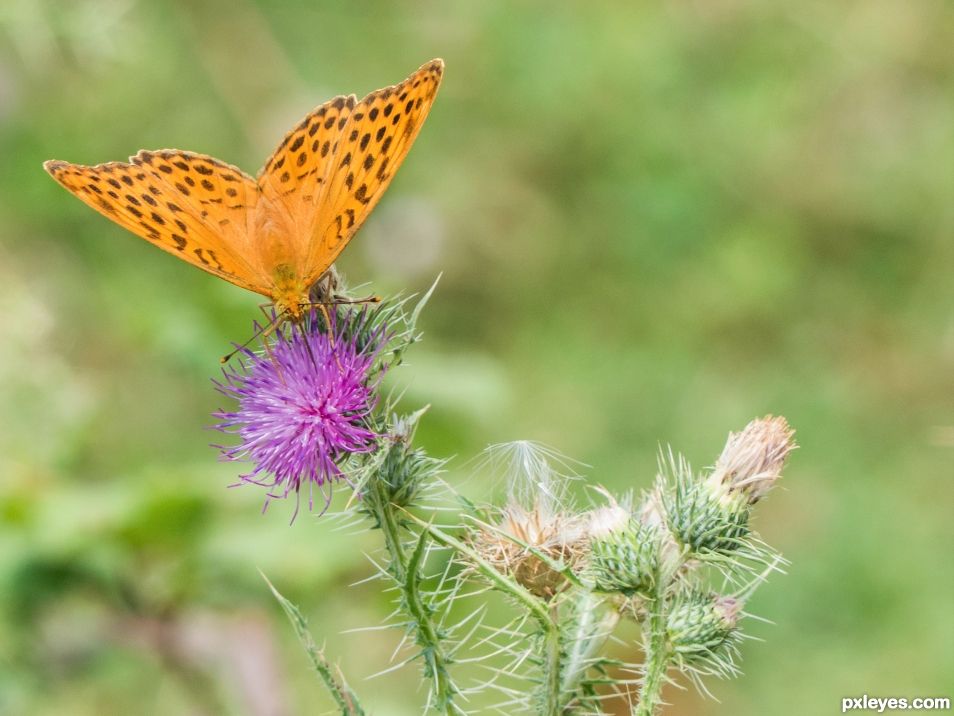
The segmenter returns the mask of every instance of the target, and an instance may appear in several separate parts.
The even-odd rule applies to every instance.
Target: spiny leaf
[[[314,667],[341,711],[342,716],[364,716],[365,713],[358,700],[356,695],[347,683],[339,667],[333,665],[328,661],[323,652],[316,644],[307,626],[307,621],[297,606],[283,596],[264,574],[259,572],[283,609],[311,660]]]

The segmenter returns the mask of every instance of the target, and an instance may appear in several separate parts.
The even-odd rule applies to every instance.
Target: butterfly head
[[[274,292],[272,298],[277,314],[284,320],[290,320],[297,323],[301,321],[310,304],[308,288],[288,264],[281,264],[276,268]]]
[[[307,291],[301,291],[297,292],[291,292],[286,295],[275,296],[274,303],[277,315],[284,320],[289,320],[296,323],[300,322],[311,305]]]

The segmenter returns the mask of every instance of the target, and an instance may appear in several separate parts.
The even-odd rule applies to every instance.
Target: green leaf
[[[296,605],[285,598],[264,574],[260,572],[267,585],[283,609],[311,660],[314,667],[331,695],[340,709],[341,716],[364,716],[365,712],[360,705],[356,695],[347,683],[339,667],[333,665],[328,661],[323,652],[316,644],[307,626],[307,621]]]

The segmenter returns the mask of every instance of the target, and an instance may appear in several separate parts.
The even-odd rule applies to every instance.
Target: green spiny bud
[[[428,479],[441,470],[443,461],[430,457],[422,449],[410,449],[409,445],[397,441],[391,448],[380,473],[380,478],[387,483],[390,502],[401,507],[407,507],[414,503],[424,485],[428,484]]]
[[[738,550],[750,533],[749,520],[751,509],[777,482],[788,455],[796,447],[792,430],[783,417],[767,417],[751,421],[741,432],[731,434],[715,466],[707,477],[695,475],[684,460],[670,457],[670,468],[675,477],[672,489],[660,489],[669,528],[676,539],[696,553],[730,554]]]
[[[714,552],[719,553],[732,553],[742,544],[741,540],[749,534],[748,526],[750,511],[748,501],[738,495],[722,490],[687,473],[680,473],[672,490],[661,491],[668,527],[676,539],[696,553]]]
[[[673,654],[684,666],[731,657],[734,646],[739,637],[737,625],[741,602],[733,597],[723,597],[695,588],[690,588],[676,596],[668,612],[667,625],[667,637]]]
[[[382,421],[381,431],[389,434],[390,444],[386,445],[381,453],[372,456],[374,488],[362,490],[364,506],[363,511],[372,516],[376,514],[373,502],[380,499],[403,508],[411,506],[419,500],[422,491],[442,469],[445,461],[430,457],[425,451],[412,447],[413,432],[424,410],[404,417],[393,416],[390,425]]]
[[[589,530],[590,540],[590,558],[589,569],[597,591],[613,592],[617,591],[629,596],[637,594],[648,595],[652,592],[658,567],[659,537],[657,529],[640,521],[613,501],[611,505],[592,511]]]

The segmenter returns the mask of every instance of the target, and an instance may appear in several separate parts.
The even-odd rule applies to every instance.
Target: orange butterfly
[[[358,102],[355,96],[338,96],[316,108],[285,136],[256,178],[212,157],[178,150],[141,151],[127,162],[110,162],[92,167],[48,160],[43,167],[65,188],[105,216],[169,253],[236,285],[264,295],[272,301],[280,319],[299,320],[310,303],[309,289],[323,278],[379,200],[410,149],[434,101],[443,73],[443,61],[435,58],[399,84],[372,92]]]

